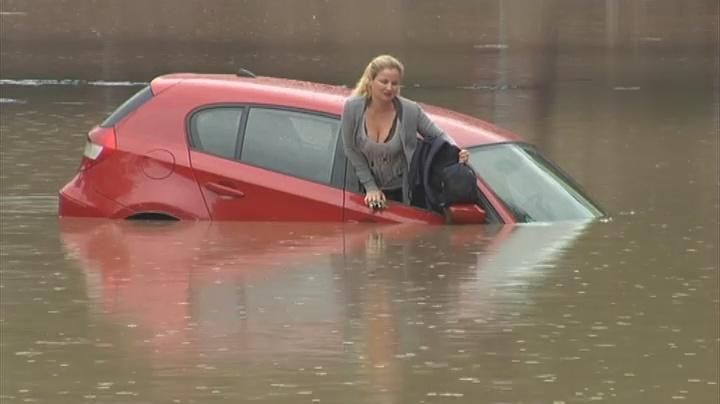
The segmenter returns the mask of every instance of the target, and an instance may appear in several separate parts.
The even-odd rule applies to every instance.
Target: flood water
[[[720,398],[720,195],[720,101],[717,2],[606,1],[586,10],[568,1],[498,2],[438,7],[421,0],[396,29],[405,33],[404,41],[383,42],[382,33],[354,46],[364,31],[344,33],[345,46],[332,46],[336,31],[323,29],[322,14],[310,40],[295,48],[287,28],[280,39],[252,47],[252,34],[241,43],[154,45],[131,42],[115,46],[125,32],[107,31],[108,47],[85,46],[87,38],[64,47],[34,37],[24,42],[21,34],[43,19],[23,2],[9,0],[1,5],[2,36],[0,86],[0,403],[201,403],[218,402],[319,403],[717,403]],[[521,134],[567,171],[613,218],[606,222],[514,226],[447,226],[266,223],[146,223],[56,218],[56,192],[78,169],[86,132],[132,93],[175,60],[179,70],[220,71],[238,63],[262,73],[352,86],[369,57],[388,50],[408,62],[404,96],[471,114]],[[132,29],[146,35],[166,33],[156,26],[143,32],[136,20]],[[201,26],[213,41],[226,31]],[[484,23],[470,35],[464,31],[473,19]],[[403,2],[391,1],[390,16],[397,17]],[[375,15],[373,10],[357,11],[360,21]],[[445,37],[432,35],[441,20]],[[222,13],[205,13],[205,18],[222,20]],[[267,33],[280,23],[270,18]]]

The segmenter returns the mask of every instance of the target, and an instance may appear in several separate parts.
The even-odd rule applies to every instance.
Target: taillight
[[[116,135],[113,128],[104,128],[99,126],[94,128],[89,132],[83,154],[83,158],[81,163],[80,170],[86,170],[100,162],[115,150],[117,146]]]

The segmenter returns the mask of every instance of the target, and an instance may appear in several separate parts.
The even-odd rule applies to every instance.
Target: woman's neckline
[[[367,123],[367,114],[363,114],[364,116],[362,122],[366,138],[371,141],[377,144],[387,144],[395,135],[396,130],[397,132],[397,127],[399,119],[399,114],[395,111],[391,127],[390,127],[387,135],[383,141],[379,141],[379,136],[377,139],[368,132]]]

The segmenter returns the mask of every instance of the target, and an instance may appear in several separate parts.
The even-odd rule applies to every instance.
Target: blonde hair
[[[358,81],[353,91],[353,95],[362,95],[369,99],[370,95],[369,88],[370,84],[382,70],[389,69],[397,69],[402,77],[404,73],[404,66],[399,60],[392,56],[388,55],[381,55],[376,57],[368,64],[359,80]]]

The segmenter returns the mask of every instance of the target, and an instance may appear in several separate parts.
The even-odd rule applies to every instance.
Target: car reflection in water
[[[427,325],[459,320],[491,327],[494,320],[503,327],[502,301],[521,299],[524,288],[516,286],[541,281],[554,259],[582,233],[585,223],[512,226],[429,226],[422,224],[377,225],[205,222],[144,223],[80,219],[62,219],[61,236],[67,250],[83,269],[96,320],[121,330],[117,335],[129,346],[144,348],[134,353],[141,360],[150,360],[150,366],[170,366],[174,359],[184,360],[202,357],[203,363],[254,363],[254,372],[274,361],[304,364],[309,359],[341,357],[346,366],[366,369],[367,384],[394,392],[400,383],[398,357],[421,348],[439,343],[428,331]]]

